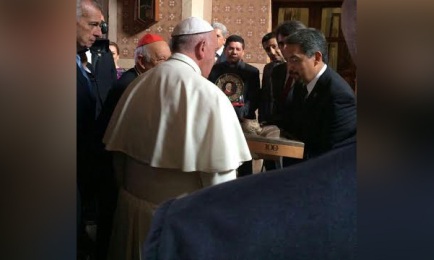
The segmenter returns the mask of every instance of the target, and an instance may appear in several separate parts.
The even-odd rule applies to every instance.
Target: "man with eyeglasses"
[[[282,52],[288,65],[289,73],[291,75],[301,83],[300,87],[294,89],[293,96],[293,104],[295,108],[291,118],[286,119],[291,122],[291,129],[286,129],[298,139],[305,143],[304,160],[318,156],[347,142],[355,140],[356,132],[356,103],[354,91],[352,89],[344,79],[327,65],[328,59],[327,41],[321,31],[311,28],[298,30],[289,36],[284,41],[284,46]]]

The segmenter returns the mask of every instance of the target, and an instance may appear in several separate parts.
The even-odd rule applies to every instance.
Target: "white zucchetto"
[[[212,26],[206,21],[200,18],[194,17],[190,17],[181,21],[174,29],[171,35],[172,36],[189,35],[196,34],[209,32],[214,30]]]

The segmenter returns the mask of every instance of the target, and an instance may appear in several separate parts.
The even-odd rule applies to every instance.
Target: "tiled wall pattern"
[[[182,1],[178,0],[159,0],[159,21],[146,30],[134,23],[131,11],[134,8],[131,5],[132,0],[118,0],[117,17],[118,15],[117,26],[118,33],[117,37],[120,50],[120,59],[134,59],[134,49],[135,49],[139,39],[146,33],[155,33],[161,35],[167,42],[170,38],[170,35],[177,23],[181,22]],[[137,33],[130,33],[132,32],[139,32]]]
[[[249,63],[267,63],[267,56],[262,47],[261,42],[262,36],[271,30],[271,0],[259,0],[255,1],[245,0],[213,0],[212,5],[212,21],[217,21],[226,25],[230,34],[237,34],[243,37],[246,43],[244,60]],[[118,0],[117,41],[120,48],[120,59],[132,59],[134,55],[134,50],[139,39],[146,33],[156,33],[161,35],[167,42],[170,38],[170,35],[177,23],[181,20],[182,14],[182,0],[159,0],[159,22],[145,30],[141,29],[133,22],[131,0]]]
[[[213,22],[221,22],[228,28],[229,34],[237,34],[243,37],[246,43],[244,60],[249,63],[267,63],[267,56],[262,47],[261,40],[264,35],[271,30],[271,0],[258,0],[254,1],[248,0],[213,0],[213,5],[212,16]]]

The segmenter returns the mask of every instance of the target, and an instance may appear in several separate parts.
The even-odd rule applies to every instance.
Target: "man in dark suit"
[[[85,229],[86,222],[90,221],[97,225],[96,244],[96,259],[105,259],[111,233],[112,221],[117,196],[113,174],[105,163],[105,154],[97,133],[97,123],[96,118],[102,109],[104,100],[116,79],[116,70],[112,55],[109,48],[109,40],[100,38],[107,32],[103,18],[101,4],[96,0],[77,0],[78,11],[77,16],[77,56],[76,60],[77,68],[77,180],[80,205],[77,205],[80,209],[78,237],[79,252],[82,248],[82,243],[87,236]],[[92,60],[84,64],[85,52],[90,49]]]
[[[268,63],[264,69],[262,90],[261,97],[264,101],[258,112],[260,123],[268,125],[277,125],[282,131],[283,127],[282,123],[284,117],[291,117],[292,109],[292,96],[295,80],[290,74],[284,58],[282,58],[282,61],[277,63],[275,61],[271,71],[265,70],[270,67]],[[302,22],[295,20],[290,20],[282,23],[277,27],[274,34],[275,36],[274,42],[276,43],[280,53],[282,48],[284,47],[284,38],[299,29],[307,28]],[[290,158],[285,158],[279,162],[278,165],[286,166],[300,161],[300,159]],[[276,162],[268,160],[264,160],[264,164],[267,170],[274,169]],[[268,112],[265,119],[263,118],[264,113],[261,112],[265,104]],[[286,137],[292,139],[295,137],[289,136]]]
[[[232,83],[235,94],[227,94],[237,114],[238,118],[242,123],[246,120],[256,120],[256,116],[255,112],[259,105],[260,78],[258,69],[242,61],[244,54],[245,43],[243,37],[236,35],[231,35],[226,40],[224,51],[226,57],[226,61],[214,65],[209,75],[208,79],[219,87],[223,92],[227,83]],[[248,161],[239,167],[238,172],[238,178],[252,173],[252,161]]]
[[[169,46],[159,34],[145,34],[139,41],[134,53],[135,65],[134,67],[128,70],[121,76],[110,90],[104,103],[103,109],[98,119],[98,138],[101,140],[116,106],[123,93],[130,83],[141,74],[144,73],[170,57],[171,53]]]
[[[96,113],[95,117],[99,116],[103,108],[103,104],[107,97],[110,90],[111,90],[117,79],[117,74],[113,56],[109,47],[110,43],[109,39],[98,38],[93,45],[89,49],[91,57],[90,63],[89,61],[87,65],[90,72],[89,74],[91,79],[94,86],[93,93],[96,98]]]
[[[282,127],[281,123],[284,116],[288,116],[287,114],[292,110],[291,107],[293,88],[295,81],[293,76],[289,74],[287,63],[283,63],[278,65],[273,69],[271,77],[272,94],[271,103],[271,116],[269,120],[269,124],[274,124],[280,127]],[[280,24],[276,29],[276,39],[280,50],[284,49],[284,39],[288,36],[293,33],[297,30],[307,28],[302,22],[295,20],[290,21],[286,21]]]
[[[288,120],[284,127],[298,139],[305,143],[305,148],[304,159],[308,159],[319,155],[332,149],[341,144],[355,139],[356,133],[356,101],[354,92],[344,79],[331,69],[327,64],[328,57],[327,50],[327,43],[323,34],[318,30],[310,28],[298,30],[285,39],[285,45],[282,52],[288,64],[289,72],[303,84],[299,89],[295,88],[293,99],[295,108],[292,118],[284,118]]]
[[[270,123],[272,119],[272,88],[271,83],[272,79],[271,75],[274,68],[279,65],[285,62],[282,54],[278,46],[275,33],[271,32],[263,36],[262,41],[262,45],[267,54],[270,59],[270,62],[264,66],[260,94],[260,104],[258,108],[258,120],[262,125],[266,125]],[[281,166],[279,161],[265,159],[263,161],[263,166],[267,171],[282,167]]]
[[[214,28],[214,30],[217,36],[218,50],[217,48],[216,53],[215,62],[218,63],[226,61],[226,57],[224,53],[224,48],[226,40],[226,38],[228,35],[228,31],[225,25],[221,23],[217,22],[215,22],[210,25]]]
[[[77,6],[79,6],[81,12],[77,12],[77,46],[76,67],[77,89],[77,183],[79,202],[78,206],[80,215],[77,216],[78,222],[78,232],[77,236],[78,256],[91,254],[92,250],[86,242],[90,240],[85,231],[85,221],[88,216],[88,211],[84,210],[87,206],[91,204],[95,196],[95,191],[94,180],[96,169],[95,161],[96,159],[95,125],[96,107],[96,98],[90,74],[85,70],[83,57],[85,57],[85,53],[102,34],[101,27],[102,7],[98,2],[89,0],[77,1]]]
[[[267,54],[271,61],[264,66],[262,79],[260,99],[260,105],[258,109],[258,121],[262,123],[270,120],[271,114],[271,102],[272,98],[271,89],[271,74],[274,68],[279,65],[285,62],[284,58],[277,44],[276,36],[274,32],[270,32],[263,36],[262,41],[262,45]]]

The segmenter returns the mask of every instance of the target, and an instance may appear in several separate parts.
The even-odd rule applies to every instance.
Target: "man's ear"
[[[196,46],[195,49],[195,54],[197,59],[200,60],[204,58],[205,54],[205,47],[206,43],[205,40],[200,41]]]
[[[317,51],[317,53],[316,51],[314,55],[315,59],[315,64],[318,64],[319,62],[323,62],[323,57],[321,52]]]
[[[146,70],[146,65],[147,65],[143,56],[140,55],[138,58],[138,62],[137,62],[138,64],[142,69]]]

